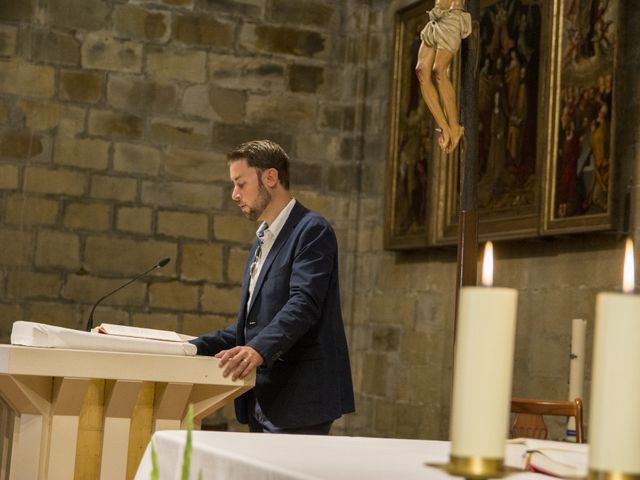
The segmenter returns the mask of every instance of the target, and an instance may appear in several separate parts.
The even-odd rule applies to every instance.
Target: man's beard
[[[269,191],[265,187],[260,178],[258,178],[259,184],[259,189],[257,201],[255,207],[249,207],[249,211],[244,215],[249,219],[253,221],[258,220],[264,211],[271,201],[272,197]]]

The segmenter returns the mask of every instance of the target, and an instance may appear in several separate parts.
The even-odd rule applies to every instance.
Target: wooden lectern
[[[189,403],[194,405],[194,422],[198,428],[202,419],[251,388],[255,382],[255,376],[235,381],[223,377],[216,358],[30,347],[0,344],[0,396],[14,414],[10,445],[3,445],[0,454],[5,456],[0,464],[6,467],[10,456],[9,478],[13,480],[96,478],[113,480],[132,477],[153,431],[182,428]]]

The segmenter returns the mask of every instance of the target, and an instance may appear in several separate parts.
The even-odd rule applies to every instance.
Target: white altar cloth
[[[426,466],[427,462],[447,463],[449,454],[450,442],[438,441],[337,436],[287,435],[229,432],[194,431],[191,461],[191,478],[196,479],[200,470],[203,479],[228,480],[316,480],[320,479],[341,480],[381,480],[398,479],[407,480],[444,479],[455,478],[438,469]],[[152,437],[158,456],[160,480],[179,480],[186,432],[182,431],[158,431]],[[506,449],[506,464],[515,467],[523,467],[526,445],[508,443]],[[134,480],[149,480],[151,471],[151,449],[148,445]],[[522,471],[510,477],[519,480],[549,479],[550,477],[535,473]]]
[[[20,321],[16,321],[13,325],[11,336],[11,344],[35,347],[58,348],[65,349],[141,353],[191,356],[196,355],[197,350],[196,346],[187,342],[171,342],[148,339],[117,336],[77,330],[39,323]]]

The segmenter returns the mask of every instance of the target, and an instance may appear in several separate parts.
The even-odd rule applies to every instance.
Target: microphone
[[[164,258],[155,265],[149,269],[112,291],[101,297],[93,306],[90,313],[86,326],[86,331],[90,332],[93,326],[93,318],[94,312],[96,308],[103,300],[127,286],[142,277],[146,275],[150,272],[155,269],[164,267],[170,262],[170,258]]]

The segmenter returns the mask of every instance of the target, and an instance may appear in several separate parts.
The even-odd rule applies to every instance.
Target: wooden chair
[[[511,437],[522,437],[542,439],[546,439],[548,432],[543,416],[547,415],[556,416],[564,416],[575,417],[576,431],[576,443],[585,443],[583,431],[583,410],[582,401],[579,397],[572,401],[541,400],[513,397],[511,401],[511,413],[515,414],[514,420],[511,426],[510,433]]]

